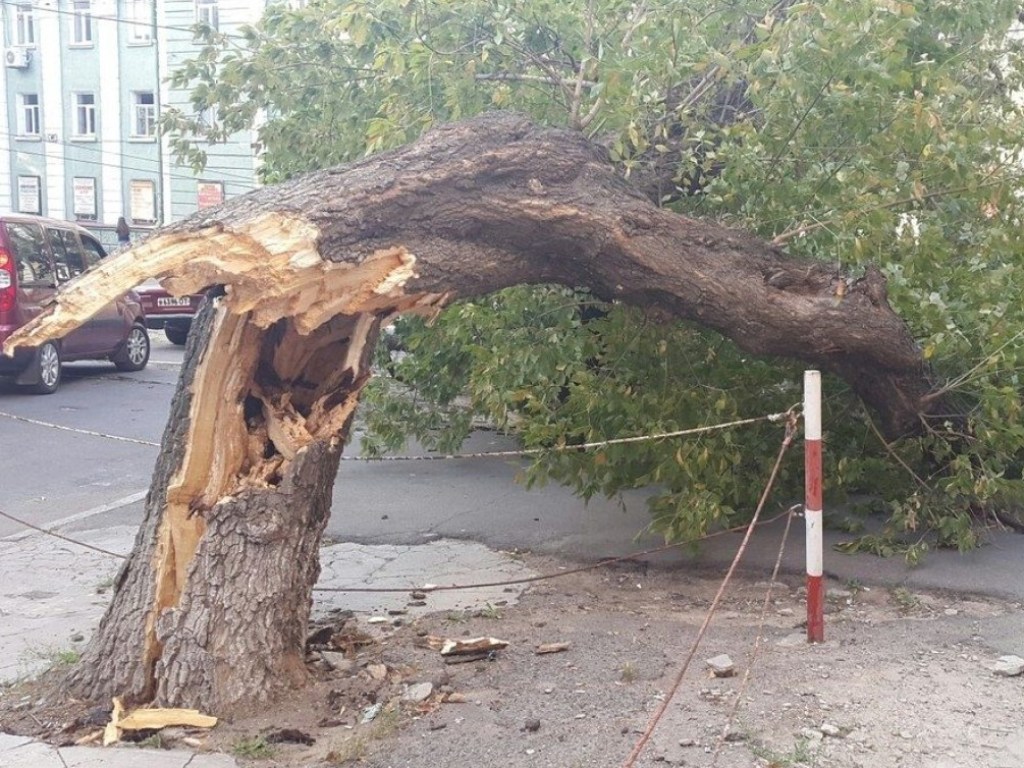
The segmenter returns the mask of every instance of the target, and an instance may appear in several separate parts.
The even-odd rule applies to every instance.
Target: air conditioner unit
[[[16,48],[8,48],[5,53],[5,63],[7,67],[14,68],[25,68],[29,65],[30,59],[30,51],[25,48]]]

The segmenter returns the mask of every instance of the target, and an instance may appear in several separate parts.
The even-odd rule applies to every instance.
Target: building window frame
[[[127,44],[139,46],[152,44],[154,39],[153,22],[153,9],[152,0],[128,0],[127,19],[129,31]]]
[[[155,93],[151,91],[132,91],[132,123],[130,133],[131,139],[144,139],[148,140],[156,138],[156,120],[157,114]]]
[[[41,107],[38,93],[20,93],[16,96],[18,100],[17,113],[17,138],[39,140],[42,134],[41,125]]]
[[[90,47],[94,45],[92,7],[91,0],[72,0],[72,24],[71,47]]]
[[[204,25],[215,31],[219,31],[219,0],[195,0],[195,20],[197,25]]]
[[[72,119],[72,124],[74,128],[72,139],[81,141],[96,140],[97,136],[97,115],[96,94],[92,92],[74,92],[73,97],[73,105],[74,113]]]
[[[14,7],[12,38],[14,45],[21,47],[36,47],[36,36],[34,7],[32,3],[17,3]]]

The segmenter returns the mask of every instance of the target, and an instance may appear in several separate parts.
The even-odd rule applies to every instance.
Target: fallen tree
[[[559,283],[590,288],[597,297],[640,305],[657,315],[681,318],[715,329],[752,353],[800,359],[841,376],[877,414],[890,436],[911,432],[937,406],[925,364],[910,332],[886,302],[885,279],[875,270],[856,280],[821,263],[792,259],[779,248],[745,234],[659,209],[621,179],[601,149],[574,132],[539,128],[522,117],[502,112],[439,128],[408,147],[255,192],[166,228],[135,249],[110,259],[71,284],[45,314],[6,341],[5,352],[62,336],[115,296],[153,275],[178,295],[214,288],[191,336],[135,548],[117,578],[112,602],[81,663],[68,675],[69,692],[93,700],[117,694],[132,703],[150,701],[225,714],[271,698],[305,679],[303,639],[318,571],[317,548],[329,514],[333,480],[380,327],[397,313],[438,311],[455,297],[476,296],[519,283]]]

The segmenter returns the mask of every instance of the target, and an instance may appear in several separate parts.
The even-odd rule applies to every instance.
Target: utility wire
[[[97,166],[159,175],[161,173],[157,160],[152,161],[156,167],[149,168],[123,164],[118,164],[91,159],[82,161]],[[229,169],[216,166],[207,166],[204,172],[209,171],[223,179],[259,186],[255,176],[247,176],[237,173],[232,173]],[[104,150],[84,143],[63,140],[44,143],[57,144],[79,151],[104,155]],[[11,144],[10,151],[17,153],[41,157],[47,159],[51,157],[49,153],[27,149]],[[205,177],[180,171],[171,170],[166,173],[174,178],[184,180],[200,180]],[[111,152],[118,157],[147,162],[145,158],[124,152]],[[25,136],[9,132],[0,132],[13,141],[23,140]],[[237,157],[252,157],[240,153],[232,156]],[[68,159],[67,152],[64,159]]]
[[[134,28],[159,29],[169,31],[186,33],[193,36],[197,26],[203,26],[201,22],[188,26],[167,25],[149,21],[137,21],[132,19],[93,13],[89,12],[88,17],[93,21],[113,22],[120,26],[125,26]],[[46,13],[61,16],[77,17],[81,14],[71,10],[67,10],[54,7],[47,7],[35,2],[28,3],[34,12]],[[26,3],[15,0],[0,0],[0,5],[15,8]],[[215,30],[220,35],[228,39],[245,40],[245,36],[236,34],[226,33]],[[162,0],[151,0],[155,3]]]

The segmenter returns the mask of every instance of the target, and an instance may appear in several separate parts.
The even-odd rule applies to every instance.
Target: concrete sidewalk
[[[77,657],[97,625],[108,602],[110,588],[122,560],[41,534],[0,541],[0,677],[0,684],[28,677]],[[363,587],[410,589],[429,583],[441,584],[491,582],[527,577],[534,574],[519,561],[475,543],[444,540],[421,545],[366,546],[354,544],[333,544],[321,548],[322,571],[319,586],[336,588]],[[231,756],[175,750],[146,750],[130,745],[104,749],[93,747],[56,748],[27,739],[0,733],[0,767],[5,768],[180,768],[218,768],[237,765]],[[409,606],[408,592],[386,593],[321,592],[316,594],[315,617],[336,608],[351,609],[367,618],[401,608],[409,618],[429,612],[470,610],[502,601],[514,603],[522,591],[495,587],[431,593],[424,606]],[[126,554],[133,545],[136,530],[131,526],[75,532],[74,538],[114,553]]]
[[[104,749],[89,747],[68,747],[58,748],[29,739],[0,733],[0,765],[4,768],[141,768],[233,768],[238,764],[230,756],[214,753],[196,753],[184,750],[143,749],[130,745]]]

